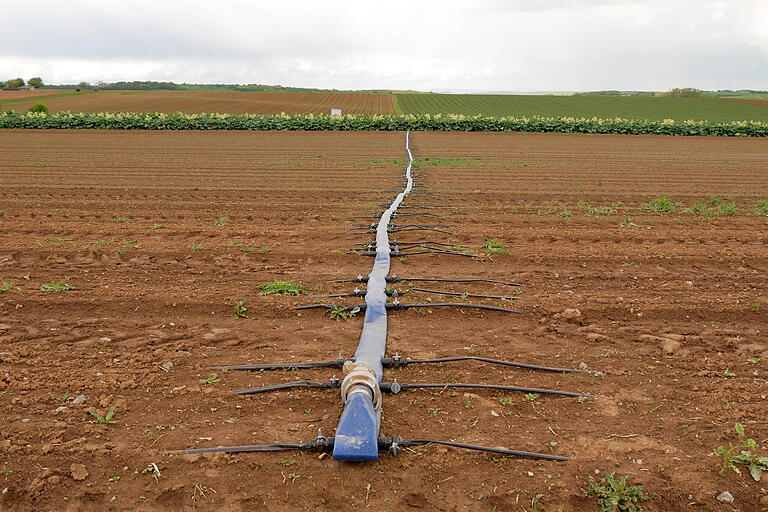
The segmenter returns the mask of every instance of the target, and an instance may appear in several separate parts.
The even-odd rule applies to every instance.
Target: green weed
[[[72,285],[65,284],[68,279],[66,278],[58,282],[49,283],[41,285],[41,290],[46,292],[53,291],[63,291],[76,290],[77,288]]]
[[[195,252],[202,250],[203,246],[203,243],[201,242],[196,238],[195,238],[192,243],[192,250]]]
[[[60,405],[64,403],[69,397],[69,391],[66,391],[63,395],[59,396],[55,395],[53,392],[49,392],[49,397],[58,405]]]
[[[133,220],[129,217],[124,217],[117,214],[113,216],[112,220],[115,222],[129,222]]]
[[[503,243],[495,239],[488,238],[485,242],[481,247],[487,250],[486,251],[487,255],[498,254],[509,254],[509,252],[505,250],[506,244]]]
[[[715,213],[717,215],[731,216],[739,214],[739,210],[738,206],[734,203],[720,203]]]
[[[562,211],[558,213],[559,216],[564,218],[568,218],[572,216],[573,212],[571,210],[563,209]]]
[[[112,409],[107,412],[105,416],[102,416],[92,409],[88,411],[95,419],[94,423],[103,424],[114,424],[118,423],[118,420],[115,420],[114,417],[116,410]]]
[[[275,280],[274,281],[260,285],[260,289],[262,290],[258,295],[285,294],[296,296],[300,295],[307,290],[305,287],[299,284],[287,281]]]
[[[762,200],[758,201],[755,207],[755,213],[759,215],[763,215],[768,216],[768,199],[764,200]]]
[[[599,484],[589,477],[589,484],[584,496],[597,498],[600,511],[605,512],[638,512],[643,509],[638,504],[639,501],[649,499],[649,497],[642,492],[645,487],[645,485],[629,486],[629,476],[624,476],[617,482],[614,477],[615,473],[611,473],[605,475],[604,485]]]
[[[729,448],[725,450],[724,446],[720,446],[712,453],[717,456],[721,457],[721,461],[718,465],[720,475],[723,475],[727,469],[731,469],[738,474],[742,474],[740,470],[735,464],[747,465],[752,478],[756,481],[760,481],[763,471],[768,470],[768,457],[756,455],[752,451],[756,446],[756,442],[752,439],[746,437],[744,427],[739,423],[735,423],[735,429],[739,438],[739,442],[742,449],[738,455],[733,455],[733,451],[738,447],[729,443]]]
[[[229,225],[228,218],[226,217],[215,217],[214,220],[214,225],[219,226],[227,226]]]
[[[234,314],[232,319],[236,319],[241,318],[246,319],[248,318],[246,314],[248,308],[245,306],[246,300],[242,300],[237,302],[234,306]]]
[[[5,281],[3,280],[1,285],[0,283],[0,292],[13,291],[13,290],[18,291],[19,289],[18,287],[14,286],[13,282],[9,281]]]
[[[656,212],[675,212],[677,205],[670,200],[669,196],[666,194],[663,196],[658,198],[652,199],[649,203],[645,205],[645,208],[651,211]]]
[[[329,318],[339,321],[346,320],[351,317],[354,317],[356,313],[343,306],[335,306],[328,310]]]
[[[200,384],[207,385],[212,385],[221,381],[221,377],[220,379],[218,372],[210,372],[208,377],[205,378],[200,380]]]
[[[149,228],[154,230],[159,229],[167,228],[167,224],[156,223],[152,225]]]

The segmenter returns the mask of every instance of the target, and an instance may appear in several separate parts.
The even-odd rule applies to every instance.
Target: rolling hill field
[[[742,120],[768,121],[768,105],[705,98],[589,96],[519,95],[444,94],[396,94],[398,108],[405,114],[452,114],[524,117],[538,116],[551,117],[623,118],[656,120],[673,119],[677,121],[692,120],[704,120],[720,122]]]

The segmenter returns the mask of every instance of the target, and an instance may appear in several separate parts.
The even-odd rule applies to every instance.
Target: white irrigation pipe
[[[386,281],[391,262],[388,229],[392,216],[413,188],[412,166],[414,158],[409,147],[409,130],[406,134],[405,145],[409,160],[405,173],[407,181],[405,188],[382,215],[376,230],[376,253],[373,268],[368,278],[365,300],[367,306],[360,341],[355,354],[355,362],[345,365],[346,376],[342,384],[342,395],[345,405],[336,433],[333,457],[340,460],[372,460],[378,457],[377,443],[381,410],[381,394],[379,386],[383,375],[381,359],[385,356],[387,334]]]

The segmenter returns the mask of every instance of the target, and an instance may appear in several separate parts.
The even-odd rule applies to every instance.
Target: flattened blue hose
[[[372,271],[368,277],[367,292],[365,296],[366,307],[363,328],[358,347],[355,354],[356,365],[362,364],[370,367],[374,373],[376,390],[370,389],[370,394],[365,388],[370,387],[363,384],[356,384],[350,390],[337,428],[333,454],[335,460],[376,460],[378,456],[378,438],[380,419],[380,410],[375,410],[373,399],[384,374],[381,361],[385,354],[387,334],[387,311],[386,278],[389,272],[391,248],[389,242],[388,228],[392,216],[413,187],[412,169],[413,158],[409,145],[409,132],[406,132],[405,146],[409,159],[405,174],[407,180],[405,188],[395,199],[381,217],[376,228],[376,254]]]

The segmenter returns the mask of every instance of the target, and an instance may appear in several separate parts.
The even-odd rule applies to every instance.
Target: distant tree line
[[[331,89],[290,87],[279,85],[251,84],[196,84],[153,81],[120,81],[112,83],[99,83],[94,87],[104,90],[160,90],[181,91],[256,92],[360,92],[358,91]],[[69,90],[79,88],[84,90],[93,87],[89,84],[82,82],[76,86],[71,84],[50,85],[45,87],[52,89],[65,89]],[[367,90],[361,92],[379,93],[393,93],[389,90],[380,90]]]
[[[27,82],[21,78],[10,79],[5,81],[0,81],[0,85],[3,88],[19,88],[27,85],[38,88],[44,86],[42,79],[39,77],[30,78]]]

